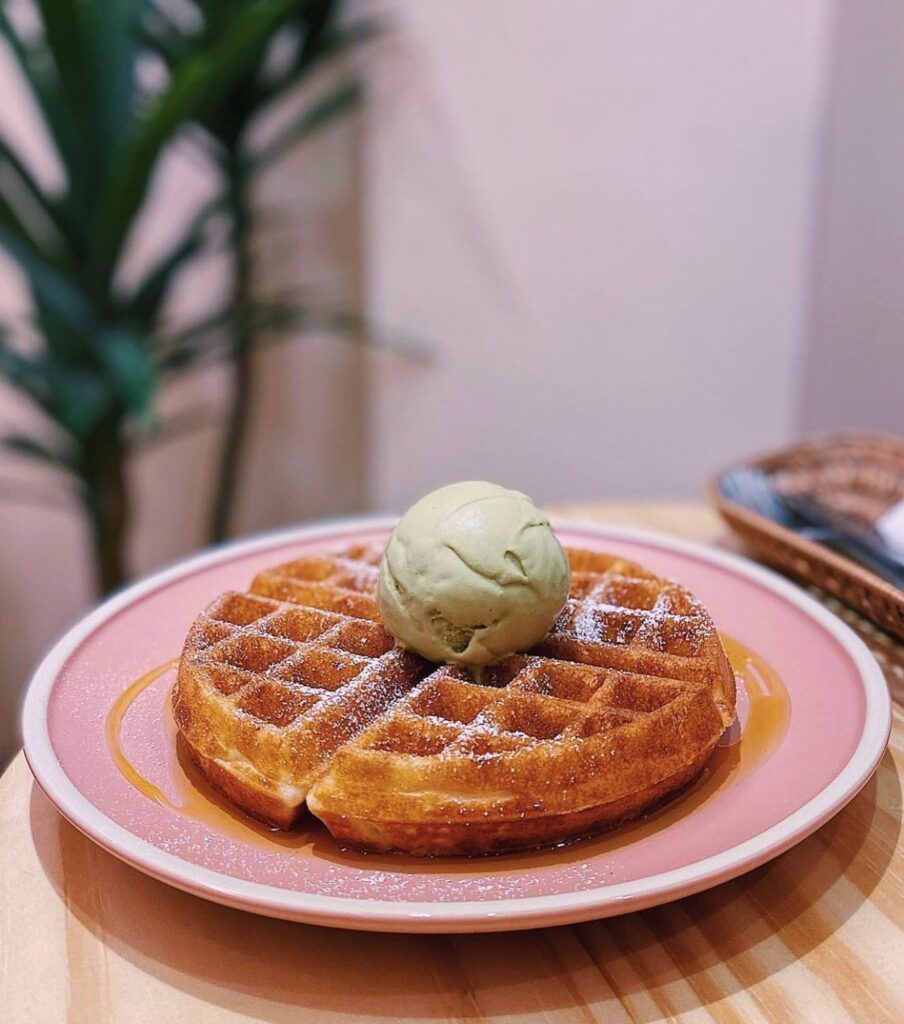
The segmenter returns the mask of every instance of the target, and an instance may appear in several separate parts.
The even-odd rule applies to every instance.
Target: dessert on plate
[[[735,680],[712,620],[689,591],[629,561],[596,552],[561,548],[548,521],[524,495],[486,483],[464,483],[442,488],[418,502],[400,521],[387,543],[313,554],[259,573],[247,593],[225,593],[201,614],[188,633],[173,694],[173,708],[181,745],[208,780],[243,810],[278,828],[292,828],[308,808],[340,842],[369,850],[399,850],[414,854],[479,854],[559,843],[635,818],[680,790],[699,774],[735,713]]]

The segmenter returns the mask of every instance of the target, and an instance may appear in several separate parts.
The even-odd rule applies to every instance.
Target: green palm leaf
[[[31,297],[30,329],[0,327],[0,376],[46,416],[46,428],[34,435],[19,430],[0,440],[8,452],[73,472],[94,545],[99,581],[104,589],[122,582],[128,495],[126,461],[133,444],[152,421],[153,399],[162,382],[181,370],[249,351],[256,332],[278,333],[314,320],[296,307],[256,304],[243,276],[228,307],[174,333],[165,322],[167,298],[185,265],[211,249],[214,219],[228,215],[227,245],[247,247],[252,221],[250,190],[255,172],[353,106],[361,94],[357,82],[347,79],[324,93],[256,154],[250,147],[251,127],[268,105],[286,95],[331,51],[353,44],[354,32],[336,28],[337,0],[183,0],[183,7],[197,10],[197,22],[167,17],[169,5],[149,0],[34,0],[31,19],[13,20],[0,0],[0,34],[27,84],[64,176],[60,188],[46,189],[9,138],[0,136],[0,245],[23,271]],[[122,257],[138,218],[143,214],[160,157],[189,124],[207,129],[205,149],[240,178],[226,177],[222,191],[184,226],[167,250],[137,276]],[[151,86],[138,71],[151,49],[162,58],[169,77]]]
[[[223,209],[223,196],[217,196],[198,211],[185,230],[183,235],[158,262],[148,269],[143,279],[134,290],[124,301],[125,309],[129,315],[143,322],[152,321],[161,311],[162,305],[174,278],[186,264],[205,248],[210,221]]]
[[[27,195],[36,208],[42,212],[46,220],[58,232],[60,239],[72,243],[74,239],[73,226],[70,221],[66,207],[47,195],[17,153],[4,139],[0,136],[0,169],[8,178],[13,180],[20,190]],[[0,191],[4,191],[2,181],[0,179]]]
[[[304,110],[261,150],[250,158],[252,170],[262,170],[285,155],[289,150],[348,112],[359,104],[364,93],[360,82],[352,80],[342,82],[317,100]]]
[[[58,468],[72,471],[74,467],[72,454],[63,449],[55,449],[27,435],[15,433],[11,433],[0,437],[0,444],[10,451],[36,461]]]
[[[46,375],[38,359],[18,351],[11,346],[5,333],[0,333],[0,376],[26,398],[37,406],[42,411],[49,414],[52,410],[52,403]]]
[[[238,13],[222,36],[207,49],[194,54],[177,68],[167,88],[144,119],[136,123],[111,168],[110,176],[120,187],[106,189],[98,223],[97,240],[102,266],[107,270],[114,265],[136,213],[143,202],[150,179],[162,150],[182,123],[227,90],[237,75],[247,64],[257,48],[298,4],[298,0],[259,0]]]
[[[29,280],[38,305],[59,319],[77,326],[79,330],[89,331],[93,329],[94,319],[90,303],[78,286],[56,265],[53,259],[28,232],[0,196],[0,245],[17,261]]]
[[[10,21],[1,3],[0,6],[0,35],[5,39],[48,129],[48,134],[66,174],[68,191],[73,200],[73,210],[80,214],[80,225],[86,233],[90,199],[91,169],[87,162],[80,127],[73,116],[53,62],[46,49],[39,41],[23,39]]]

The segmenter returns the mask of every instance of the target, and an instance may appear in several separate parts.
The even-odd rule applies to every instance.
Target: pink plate
[[[556,524],[563,543],[618,553],[684,583],[707,605],[721,631],[742,644],[732,644],[742,681],[739,691],[740,726],[727,735],[702,780],[669,805],[635,825],[556,849],[488,858],[424,860],[343,852],[315,821],[289,839],[277,839],[220,803],[211,803],[178,764],[167,700],[174,671],[163,671],[126,706],[122,696],[137,679],[178,656],[186,630],[199,611],[224,589],[245,589],[257,570],[304,553],[386,534],[391,521],[370,519],[329,523],[237,543],[174,566],[111,598],[68,633],[47,656],[32,680],[24,707],[25,752],[36,779],[61,812],[93,841],[144,872],[199,896],[257,913],[312,923],[385,931],[460,932],[536,927],[597,918],[655,905],[721,883],[772,858],[813,832],[853,797],[874,772],[888,739],[892,711],[883,675],[863,643],[833,615],[786,580],[737,556],[647,533],[564,521]],[[117,729],[113,707],[126,710]],[[119,737],[119,759],[108,737]]]

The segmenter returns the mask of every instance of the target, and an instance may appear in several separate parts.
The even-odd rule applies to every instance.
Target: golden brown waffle
[[[425,674],[424,661],[394,646],[393,638],[378,624],[340,614],[240,593],[227,593],[215,601],[192,626],[185,643],[173,696],[174,717],[188,753],[209,780],[249,814],[282,828],[292,827],[301,811],[311,782],[335,750],[383,712]]]
[[[349,547],[334,555],[309,556],[265,570],[257,575],[252,584],[252,592],[277,599],[334,611],[379,622],[380,618],[375,596],[382,545],[364,544]]]
[[[626,670],[641,674],[703,684],[708,687],[727,724],[734,718],[735,679],[708,611],[683,586],[658,577],[635,563],[596,552],[568,550],[572,579],[569,597],[546,640],[535,649],[535,653],[579,663]]]
[[[196,761],[211,780],[246,810],[282,826],[294,820],[304,799],[339,840],[373,850],[400,849],[413,853],[480,853],[556,842],[634,817],[695,778],[734,716],[734,678],[708,613],[686,590],[626,561],[591,552],[569,551],[573,591],[546,641],[529,656],[512,656],[476,676],[460,669],[430,667],[397,649],[376,619],[374,592],[379,549],[366,545],[332,556],[309,556],[259,574],[251,589],[262,597],[229,594],[198,620],[185,647],[175,701],[177,720]],[[286,621],[297,623],[292,636],[319,675],[298,680],[290,667],[305,656],[282,647]],[[341,670],[321,660],[325,654],[371,658],[370,665],[342,684]],[[355,700],[341,704],[336,697],[348,687]],[[247,673],[233,686],[234,672]]]
[[[459,669],[441,668],[337,754],[309,796],[309,806],[339,840],[376,851],[397,848],[413,853],[473,854],[558,842],[633,818],[689,782],[699,773],[734,714],[734,677],[707,611],[684,589],[626,561],[601,554],[571,550],[572,593],[546,641],[530,657],[514,656],[476,676]]]

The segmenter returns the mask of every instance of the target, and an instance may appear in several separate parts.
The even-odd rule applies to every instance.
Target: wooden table
[[[904,846],[901,839],[901,780],[904,769],[904,714],[897,705],[891,745],[875,777],[854,801],[819,832],[776,860],[728,884],[660,908],[594,923],[520,933],[443,937],[364,934],[290,924],[230,910],[176,891],[133,870],[93,845],[60,817],[36,787],[20,754],[0,780],[0,1020],[13,1024],[101,1024],[400,1020],[682,1022],[904,1022]],[[626,522],[709,542],[725,537],[715,517],[700,505],[569,507],[568,512],[612,522]],[[902,690],[901,648],[870,629],[864,635],[882,659],[890,683]]]

